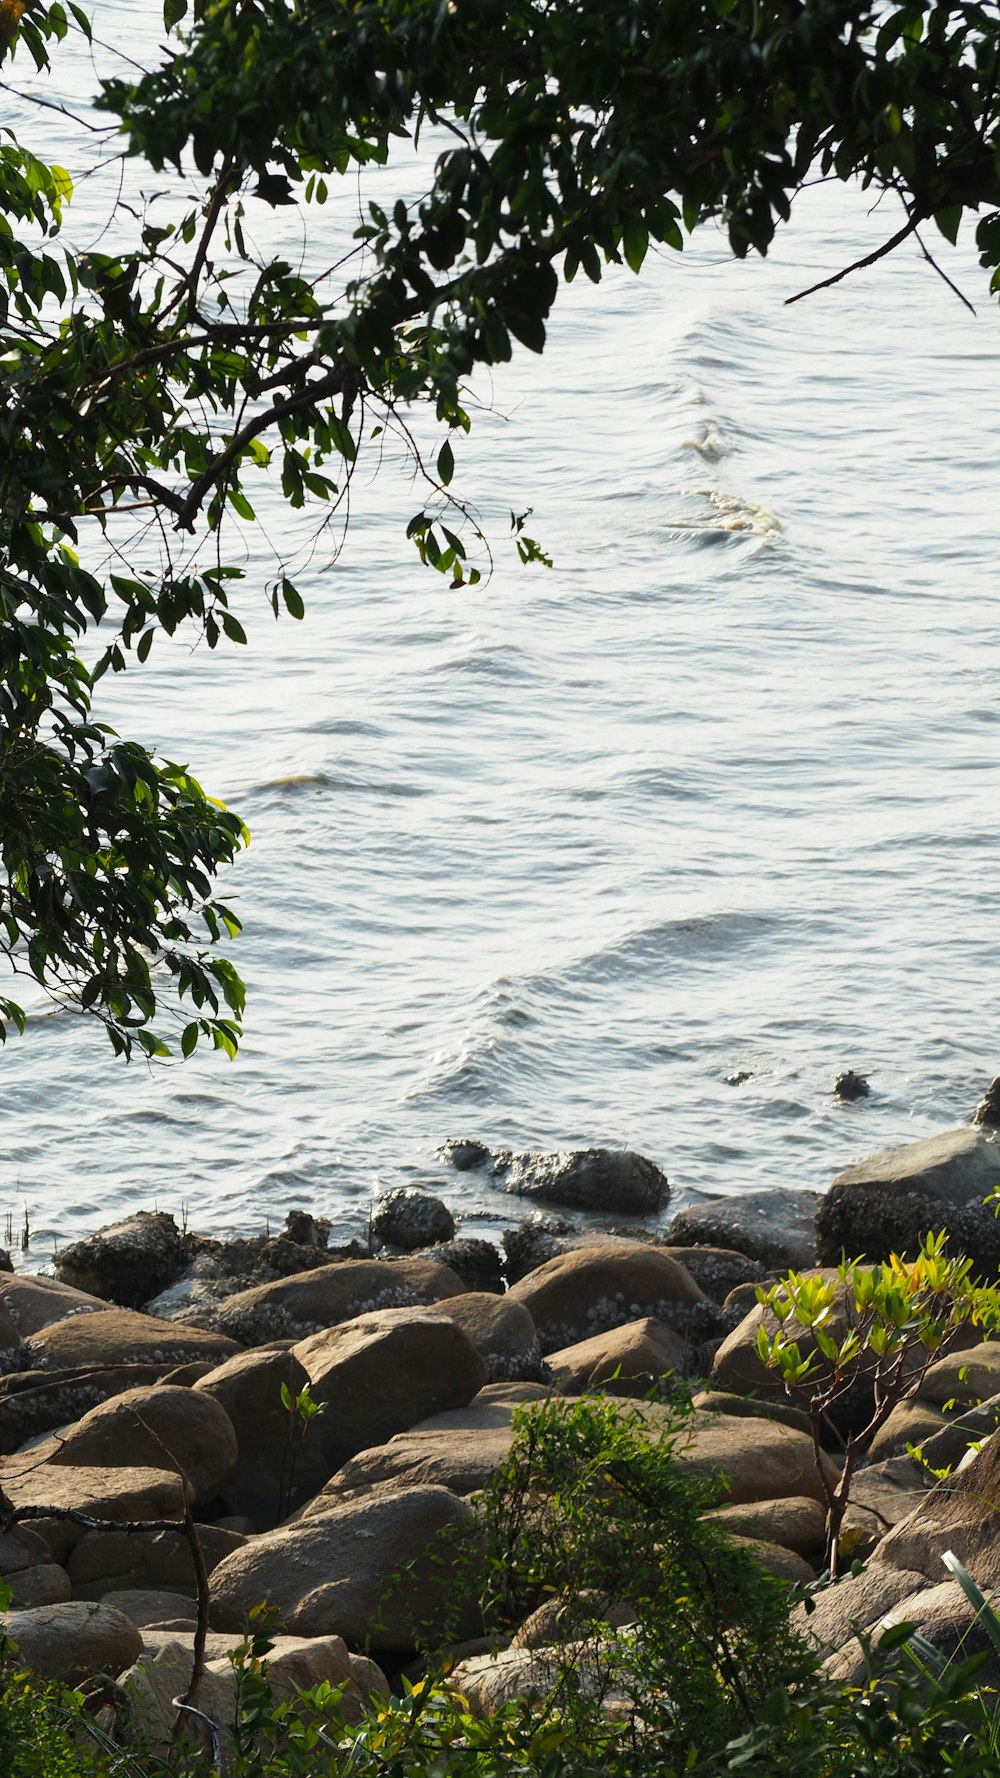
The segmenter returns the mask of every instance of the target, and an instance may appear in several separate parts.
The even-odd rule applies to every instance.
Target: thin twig
[[[869,267],[889,254],[909,236],[915,234],[920,222],[925,218],[916,210],[907,222],[897,233],[875,250],[808,288],[785,300],[785,306],[789,306],[839,282],[856,271]]]

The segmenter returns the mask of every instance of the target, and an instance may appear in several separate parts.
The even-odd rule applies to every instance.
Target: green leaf
[[[198,1043],[199,1027],[197,1021],[191,1021],[184,1028],[181,1040],[181,1048],[182,1056],[186,1059],[192,1055]]]
[[[305,612],[305,607],[301,596],[293,584],[285,576],[281,583],[281,592],[283,601],[290,616],[294,619],[299,620],[303,619]]]
[[[450,442],[446,439],[439,450],[437,461],[437,475],[442,486],[447,486],[451,483],[454,472],[454,456]]]
[[[164,28],[168,31],[172,30],[186,15],[188,10],[188,0],[164,0],[163,11]]]
[[[626,222],[622,237],[622,246],[627,264],[636,276],[640,272],[648,250],[649,238],[647,226],[641,217],[630,217]]]

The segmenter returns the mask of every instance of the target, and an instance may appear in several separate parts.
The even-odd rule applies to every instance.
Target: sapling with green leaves
[[[290,1509],[294,1484],[297,1456],[304,1438],[314,1420],[326,1411],[327,1403],[315,1401],[307,1383],[296,1393],[284,1382],[280,1390],[280,1399],[287,1416],[286,1446],[283,1453],[279,1484],[277,1523],[281,1523]]]
[[[792,1273],[774,1286],[757,1290],[758,1301],[778,1325],[771,1332],[764,1318],[757,1332],[756,1350],[764,1366],[778,1374],[788,1395],[809,1415],[818,1472],[827,1508],[827,1561],[831,1574],[836,1572],[841,1533],[857,1462],[898,1402],[917,1391],[929,1367],[957,1345],[960,1337],[975,1328],[983,1339],[1000,1327],[1000,1290],[977,1281],[970,1257],[948,1254],[945,1231],[924,1235],[915,1258],[891,1254],[889,1260],[875,1265],[845,1258],[835,1273]],[[833,1413],[849,1394],[863,1395],[867,1405],[860,1428],[839,1433]],[[833,1432],[843,1447],[843,1467],[834,1482],[823,1459],[823,1439]]]

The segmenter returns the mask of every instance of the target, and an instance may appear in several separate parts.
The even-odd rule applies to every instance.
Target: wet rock
[[[488,1381],[486,1364],[464,1331],[445,1315],[426,1308],[399,1308],[378,1311],[308,1336],[293,1348],[293,1355],[307,1372],[313,1400],[329,1410],[313,1423],[309,1437],[319,1444],[333,1467],[362,1450],[376,1446],[431,1415],[467,1404]]]
[[[398,1187],[380,1198],[371,1220],[371,1234],[376,1244],[397,1247],[412,1251],[451,1241],[455,1234],[455,1221],[444,1201],[416,1187]]]
[[[210,1395],[186,1389],[163,1385],[136,1390],[96,1407],[66,1433],[37,1453],[51,1464],[113,1468],[175,1468],[187,1479],[194,1502],[210,1503],[235,1467],[238,1455],[236,1435],[226,1412]]]
[[[293,1209],[286,1215],[285,1234],[288,1240],[296,1245],[321,1250],[326,1250],[331,1225],[328,1220],[315,1218],[310,1212],[302,1209]]]
[[[17,1649],[23,1664],[48,1679],[72,1682],[97,1672],[119,1673],[136,1661],[142,1646],[138,1630],[123,1614],[84,1600],[5,1612],[0,1618],[0,1625]]]
[[[480,1237],[461,1236],[436,1246],[434,1257],[438,1263],[446,1265],[455,1272],[469,1291],[501,1294],[505,1288],[501,1255],[493,1243]]]
[[[14,1273],[14,1268],[9,1249],[0,1248],[0,1273]]]
[[[459,1595],[455,1582],[454,1559],[461,1546],[476,1535],[474,1516],[466,1504],[444,1488],[427,1487],[382,1494],[347,1503],[262,1536],[220,1564],[211,1577],[212,1623],[216,1628],[239,1631],[253,1606],[265,1600],[275,1606],[290,1632],[310,1636],[341,1635],[350,1648],[369,1644],[376,1651],[409,1651],[448,1628],[458,1635],[476,1633],[481,1627],[475,1602]]]
[[[575,1234],[574,1226],[567,1218],[536,1211],[531,1213],[516,1227],[505,1231],[502,1238],[506,1259],[505,1269],[508,1285],[513,1285],[564,1249],[565,1243],[563,1238]]]
[[[446,1299],[435,1312],[446,1316],[465,1333],[481,1356],[486,1367],[488,1382],[541,1380],[542,1360],[537,1332],[531,1314],[522,1304],[490,1293],[471,1290],[464,1294]]]
[[[868,1081],[851,1068],[838,1074],[833,1082],[833,1095],[846,1102],[856,1101],[869,1095],[871,1090]]]
[[[548,1364],[560,1394],[574,1396],[604,1387],[611,1395],[644,1396],[662,1382],[666,1376],[683,1373],[686,1360],[686,1349],[683,1340],[662,1322],[647,1317],[600,1334],[550,1354]]]
[[[186,1256],[181,1233],[171,1215],[140,1211],[66,1248],[55,1260],[56,1277],[64,1283],[127,1308],[137,1308],[175,1281],[185,1267]]]
[[[535,1198],[581,1210],[640,1216],[657,1214],[669,1197],[668,1179],[651,1161],[633,1151],[592,1148],[547,1154],[533,1152],[496,1158],[494,1168],[498,1181],[508,1193],[522,1197]]]
[[[681,1264],[657,1248],[609,1240],[559,1254],[513,1286],[508,1298],[523,1303],[533,1317],[544,1353],[559,1351],[597,1333],[649,1316],[667,1323],[677,1331],[689,1332],[708,1301]]]
[[[892,1251],[914,1252],[922,1235],[945,1226],[950,1230],[953,1249],[970,1253],[977,1262],[995,1271],[1000,1260],[1000,1225],[981,1200],[1000,1185],[1000,1147],[969,1125],[933,1137],[877,1153],[839,1175],[823,1198],[816,1214],[817,1254],[820,1264],[838,1264],[843,1252],[851,1256],[863,1253],[872,1263],[887,1258]]]
[[[465,1171],[480,1167],[491,1160],[491,1151],[487,1146],[475,1140],[449,1139],[442,1147],[442,1157],[458,1171]]]
[[[361,1261],[340,1261],[268,1284],[257,1285],[230,1298],[213,1316],[215,1326],[247,1346],[260,1345],[279,1338],[297,1340],[310,1333],[385,1308],[425,1305],[460,1292],[465,1288],[457,1274],[429,1259],[407,1259],[391,1262],[366,1259]]]
[[[973,1123],[989,1129],[1000,1127],[1000,1077],[995,1077],[990,1083],[982,1099],[978,1104],[973,1114]]]
[[[781,1189],[742,1194],[738,1197],[712,1198],[683,1210],[670,1223],[663,1238],[669,1246],[708,1246],[735,1250],[769,1268],[802,1270],[813,1265],[815,1250],[814,1217],[821,1195],[808,1190]]]

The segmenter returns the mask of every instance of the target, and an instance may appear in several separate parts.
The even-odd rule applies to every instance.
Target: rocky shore
[[[808,1422],[759,1359],[757,1288],[789,1271],[836,1265],[844,1251],[876,1261],[943,1226],[988,1278],[1000,1271],[1000,1225],[984,1198],[1000,1189],[1000,1146],[980,1127],[966,1126],[877,1155],[842,1174],[825,1193],[783,1192],[707,1201],[674,1217],[660,1236],[622,1220],[663,1210],[667,1179],[643,1156],[597,1150],[558,1155],[501,1155],[473,1141],[448,1145],[453,1166],[492,1168],[516,1196],[559,1207],[522,1214],[499,1246],[458,1233],[446,1205],[415,1187],[389,1194],[372,1217],[372,1247],[329,1248],[323,1221],[296,1209],[279,1236],[221,1243],[180,1230],[169,1215],[140,1212],[64,1251],[52,1277],[0,1274],[0,1491],[19,1516],[0,1536],[0,1574],[13,1595],[1,1623],[28,1667],[74,1683],[100,1671],[152,1739],[165,1740],[194,1667],[199,1605],[191,1538],[207,1579],[208,1627],[196,1704],[219,1723],[235,1708],[230,1652],[254,1607],[270,1602],[281,1624],[267,1670],[276,1699],[329,1679],[358,1707],[416,1658],[416,1638],[457,1643],[455,1682],[483,1712],[533,1683],[538,1635],[515,1634],[507,1650],[484,1649],[474,1601],[456,1597],[440,1542],[456,1553],[477,1536],[471,1499],[508,1455],[516,1405],[600,1389],[628,1410],[641,1398],[654,1425],[665,1377],[688,1378],[694,1391],[690,1441],[678,1461],[713,1485],[711,1512],[781,1580],[814,1582],[823,1559],[826,1509]],[[841,1678],[861,1662],[856,1634],[905,1617],[946,1650],[968,1629],[970,1607],[940,1558],[953,1549],[985,1590],[1000,1583],[996,1508],[1000,1458],[990,1434],[1000,1415],[1000,1340],[941,1358],[877,1433],[856,1478],[843,1531],[864,1571],[818,1594],[805,1626]],[[944,1490],[906,1450],[915,1444],[960,1468]],[[581,1230],[565,1211],[601,1208],[613,1228]],[[820,1459],[837,1471],[836,1439]]]

